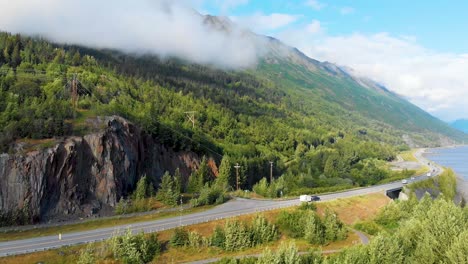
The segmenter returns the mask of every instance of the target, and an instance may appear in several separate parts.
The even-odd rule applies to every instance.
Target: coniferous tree
[[[232,174],[233,176],[232,169],[232,164],[229,157],[230,156],[224,155],[221,161],[221,163],[219,168],[219,172],[217,180],[218,184],[224,187],[233,187],[234,180]]]
[[[178,200],[180,196],[179,188],[175,182],[173,177],[168,173],[170,172],[166,172],[163,176],[162,179],[161,184],[157,193],[156,198],[164,203],[168,205],[174,206],[177,205]]]

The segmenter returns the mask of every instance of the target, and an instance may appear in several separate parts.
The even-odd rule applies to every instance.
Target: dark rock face
[[[69,138],[52,148],[40,151],[35,151],[22,155],[0,154],[0,213],[4,214],[18,210],[26,210],[31,217],[42,220],[70,217],[85,216],[98,211],[112,208],[122,196],[125,196],[134,190],[137,180],[145,174],[156,181],[167,171],[174,173],[175,169],[179,168],[182,175],[187,178],[192,171],[198,168],[200,160],[199,156],[192,152],[181,151],[176,152],[161,145],[134,125],[119,117],[107,118],[107,127],[101,132],[79,137]]]

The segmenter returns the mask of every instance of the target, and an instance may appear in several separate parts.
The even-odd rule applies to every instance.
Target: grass
[[[430,171],[430,167],[426,165],[421,166],[418,170],[415,170],[417,171],[413,174],[416,175],[421,175],[425,174]]]
[[[371,219],[377,214],[377,212],[392,200],[382,193],[376,193],[372,194],[343,199],[339,199],[327,202],[317,204],[317,212],[322,215],[327,208],[337,213],[338,216],[342,222],[348,225],[352,225],[358,222],[365,221]]]
[[[405,151],[400,153],[399,155],[404,161],[417,162],[418,162],[417,158],[414,155],[414,153],[418,150],[414,149],[413,150]]]
[[[107,227],[110,227],[118,225],[122,225],[166,218],[170,217],[179,216],[181,212],[162,212],[158,213],[132,217],[125,217],[117,216],[113,218],[98,219],[81,223],[61,226],[19,231],[5,232],[0,234],[0,241],[5,241],[22,239],[52,235],[57,235],[58,233],[67,234],[65,233],[84,231]],[[183,210],[182,215],[204,211],[213,207],[214,206],[205,206]]]
[[[187,262],[204,259],[228,257],[262,253],[266,246],[273,250],[278,247],[284,242],[294,241],[300,251],[307,251],[314,246],[301,239],[292,239],[283,235],[278,241],[239,252],[228,252],[213,247],[197,249],[191,248],[169,248],[153,261],[153,263],[176,263]],[[344,223],[349,225],[361,220],[365,221],[374,217],[379,209],[390,201],[386,196],[380,193],[377,193],[368,195],[317,203],[317,211],[322,214],[327,208],[336,212],[338,216]],[[40,262],[49,263],[76,263],[80,250],[86,247],[86,245],[75,246],[23,255],[0,258],[0,264],[21,263],[36,263]],[[322,246],[322,250],[337,250],[360,243],[360,239],[354,232],[350,232],[347,239],[335,242]],[[226,219],[189,226],[186,229],[197,232],[204,236],[210,236],[218,225],[224,225]],[[274,223],[277,216],[282,210],[295,210],[296,207],[272,210],[263,213],[268,220]],[[159,233],[159,240],[166,244],[172,234],[173,230],[166,230]],[[256,214],[242,215],[234,218],[243,221],[250,221]],[[106,259],[97,263],[118,263],[114,260]],[[96,249],[100,248],[103,243],[96,243]]]

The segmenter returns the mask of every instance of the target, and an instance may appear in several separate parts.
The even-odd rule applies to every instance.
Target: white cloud
[[[344,36],[331,36],[324,33],[319,35],[313,34],[307,34],[307,27],[300,31],[285,31],[278,36],[292,46],[297,47],[311,57],[319,60],[332,62],[342,65],[350,66],[363,76],[368,77],[383,84],[391,90],[407,98],[412,102],[436,116],[445,120],[451,120],[468,117],[468,105],[466,101],[468,94],[468,54],[441,53],[427,49],[416,42],[416,38],[406,36],[400,37],[392,36],[387,33],[368,35],[357,33]]]
[[[305,2],[305,5],[311,7],[316,10],[320,10],[324,8],[327,5],[323,3],[322,3],[317,0],[309,0]]]
[[[350,14],[355,12],[355,9],[351,7],[343,7],[340,9],[340,13],[343,15],[345,15]]]
[[[7,31],[46,36],[54,41],[101,47],[120,49],[128,52],[147,53],[154,53],[164,56],[179,56],[195,62],[220,65],[226,67],[247,67],[256,63],[258,55],[257,43],[250,39],[243,37],[243,31],[237,30],[230,32],[221,32],[205,25],[201,16],[188,7],[189,0],[174,1],[170,0],[143,0],[131,2],[124,0],[107,0],[97,1],[89,0],[73,1],[51,0],[0,0],[0,28]]]
[[[226,13],[230,10],[234,9],[240,6],[245,5],[249,3],[249,0],[216,0],[217,3],[220,7],[222,13]]]
[[[310,24],[306,25],[306,31],[311,34],[315,34],[320,32],[322,31],[322,27],[320,21],[316,20],[313,20]]]
[[[293,23],[297,21],[301,16],[297,15],[277,13],[274,13],[266,15],[260,12],[247,16],[243,16],[231,17],[234,21],[245,27],[249,28],[256,32],[262,32],[280,29]]]

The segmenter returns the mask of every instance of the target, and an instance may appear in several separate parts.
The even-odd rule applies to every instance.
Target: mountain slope
[[[259,70],[277,83],[282,83],[285,88],[307,89],[320,92],[309,95],[309,99],[314,96],[319,96],[318,100],[333,102],[339,104],[347,111],[356,112],[363,117],[387,124],[398,130],[400,135],[407,134],[412,134],[421,145],[430,141],[443,142],[447,139],[462,140],[467,136],[452,128],[444,122],[438,119],[393,93],[381,85],[368,79],[356,76],[351,69],[340,67],[328,62],[321,63],[307,57],[298,50],[286,47],[278,41],[270,38],[274,45],[281,47],[282,52],[271,51],[259,66]],[[429,141],[419,141],[426,137]],[[284,50],[288,50],[285,54]]]
[[[468,133],[468,120],[466,119],[460,119],[451,123],[451,126],[457,129],[466,133]]]
[[[0,148],[1,168],[0,186],[7,189],[0,194],[0,223],[11,216],[40,217],[36,209],[44,207],[45,215],[59,213],[46,210],[55,203],[68,212],[85,212],[82,208],[86,203],[94,208],[109,208],[133,191],[136,181],[146,174],[156,188],[165,170],[172,172],[179,166],[185,167],[183,189],[190,190],[189,185],[195,181],[198,158],[204,155],[211,157],[212,169],[223,160],[229,168],[238,162],[240,188],[249,189],[270,173],[270,161],[273,161],[274,195],[293,193],[304,188],[329,188],[340,189],[367,185],[402,177],[386,170],[385,162],[394,159],[396,151],[413,146],[433,146],[465,139],[466,135],[446,125],[375,83],[355,76],[347,69],[314,60],[272,38],[256,35],[246,31],[242,35],[259,43],[263,50],[256,66],[248,69],[230,70],[187,62],[182,58],[161,58],[149,55],[139,56],[115,51],[52,43],[43,39],[0,33]],[[92,120],[107,120],[109,116],[122,116],[129,124],[127,134],[137,133],[145,136],[127,150],[123,147],[129,140],[111,128]],[[29,178],[31,173],[40,178],[43,190],[52,191],[59,185],[64,190],[83,179],[87,180],[86,190],[31,198],[37,184]],[[206,24],[221,23],[217,29],[229,34],[231,22],[210,17]],[[228,186],[235,187],[236,174],[231,169],[227,174]],[[211,174],[201,176],[200,186],[213,181]],[[110,186],[105,199],[97,199],[99,190]],[[85,139],[97,134],[104,135],[98,144]],[[92,168],[90,172],[79,170],[79,163]],[[63,150],[64,146],[77,144],[83,147]],[[190,153],[191,162],[176,153]],[[32,173],[30,167],[47,174]],[[56,149],[67,155],[55,155]],[[113,173],[115,168],[120,168],[118,175]]]

